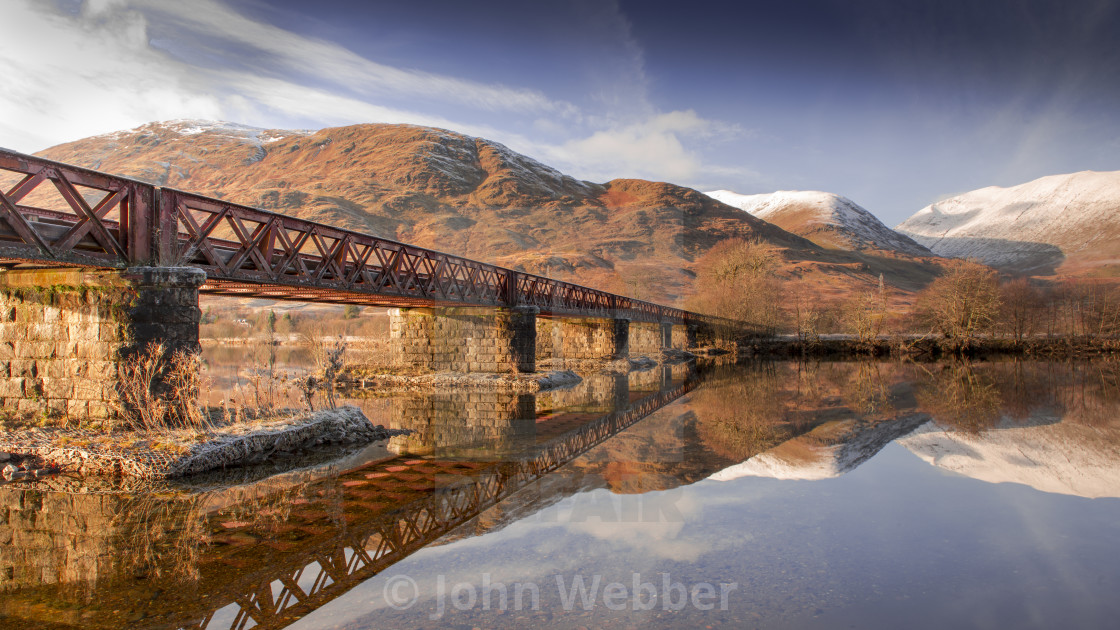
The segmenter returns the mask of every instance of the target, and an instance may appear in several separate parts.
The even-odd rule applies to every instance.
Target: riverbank
[[[894,336],[862,341],[854,337],[836,335],[814,339],[802,339],[791,336],[742,340],[738,344],[738,356],[753,358],[796,359],[802,357],[829,358],[860,357],[889,357],[934,360],[945,357],[961,357],[979,359],[998,356],[1054,359],[1069,358],[1084,358],[1120,354],[1120,339],[1088,337],[1034,338],[1019,340],[1000,338],[980,338],[965,340],[911,336]]]
[[[0,451],[18,459],[34,462],[37,470],[85,475],[117,475],[150,479],[174,479],[217,469],[234,468],[261,462],[275,455],[328,445],[363,444],[407,433],[407,430],[393,430],[373,425],[357,407],[346,407],[259,422],[234,424],[211,431],[169,430],[153,433],[120,431],[111,433],[61,428],[33,428],[10,431],[0,436]],[[20,475],[24,479],[36,475]]]
[[[425,374],[399,374],[360,368],[350,368],[340,376],[337,387],[343,390],[355,389],[360,390],[374,389],[389,392],[401,392],[440,389],[461,389],[503,391],[530,393],[571,386],[580,383],[582,378],[574,372],[565,370],[526,374],[460,373],[456,372]]]
[[[697,355],[679,350],[666,350],[660,356],[613,359],[596,359],[578,360],[553,358],[540,360],[537,365],[539,371],[532,373],[471,373],[455,372],[427,373],[402,371],[390,367],[373,365],[348,365],[339,376],[338,387],[344,390],[378,390],[388,392],[424,391],[435,389],[460,389],[535,393],[574,386],[584,379],[579,375],[599,372],[616,373],[649,370],[659,365],[681,363],[695,359]]]

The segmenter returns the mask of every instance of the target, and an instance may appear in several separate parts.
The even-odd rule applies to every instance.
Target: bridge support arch
[[[153,342],[163,344],[167,351],[199,350],[199,322],[198,291],[207,274],[199,269],[139,267],[122,271],[71,269],[17,269],[0,272],[0,402],[4,407],[26,413],[48,413],[65,417],[102,419],[112,417],[119,399],[120,360]]]

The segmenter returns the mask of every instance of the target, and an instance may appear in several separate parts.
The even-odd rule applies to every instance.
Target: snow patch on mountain
[[[972,478],[992,483],[1013,483],[1026,485],[1040,491],[1091,498],[1120,497],[1120,438],[1115,430],[1103,429],[1067,422],[1022,427],[1006,421],[996,428],[977,435],[945,429],[931,422],[897,441],[927,463]]]
[[[1080,251],[1111,247],[1120,236],[1120,171],[1106,172],[1083,171],[1078,173],[1049,176],[1010,188],[987,187],[931,204],[916,213],[895,228],[940,255],[961,258],[977,258],[989,265],[1015,268],[1021,271],[1037,271],[1046,266],[1052,267]]]
[[[779,191],[767,194],[745,195],[726,190],[718,190],[704,193],[718,201],[745,211],[757,217],[811,239],[809,233],[819,230],[832,232],[854,249],[872,248],[896,251],[914,256],[930,256],[931,252],[911,239],[890,229],[868,211],[845,197],[831,193],[816,191]]]

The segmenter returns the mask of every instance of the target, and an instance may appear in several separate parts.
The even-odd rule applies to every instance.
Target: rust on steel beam
[[[0,259],[45,264],[116,268],[141,265],[200,267],[209,279],[203,290],[207,293],[388,306],[443,305],[498,307],[535,306],[545,315],[625,318],[638,321],[697,323],[742,328],[742,323],[639,300],[331,226],[0,149],[0,175],[15,175],[16,184],[0,192]],[[38,208],[23,202],[33,200],[37,189],[50,183],[66,202],[62,207]],[[116,210],[117,220],[108,218]]]

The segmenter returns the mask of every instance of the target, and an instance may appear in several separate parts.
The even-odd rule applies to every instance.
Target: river
[[[776,363],[659,368],[625,375],[594,375],[568,390],[536,394],[437,392],[397,396],[347,395],[377,423],[415,433],[344,453],[315,453],[242,471],[212,474],[183,483],[131,484],[59,479],[0,487],[0,628],[246,628],[647,627],[868,628],[923,627],[1113,628],[1120,612],[1120,365],[1104,362],[899,363],[895,362]],[[246,383],[243,351],[207,349],[215,398],[229,397],[231,384]],[[283,369],[299,370],[309,359],[298,352],[279,357]]]

